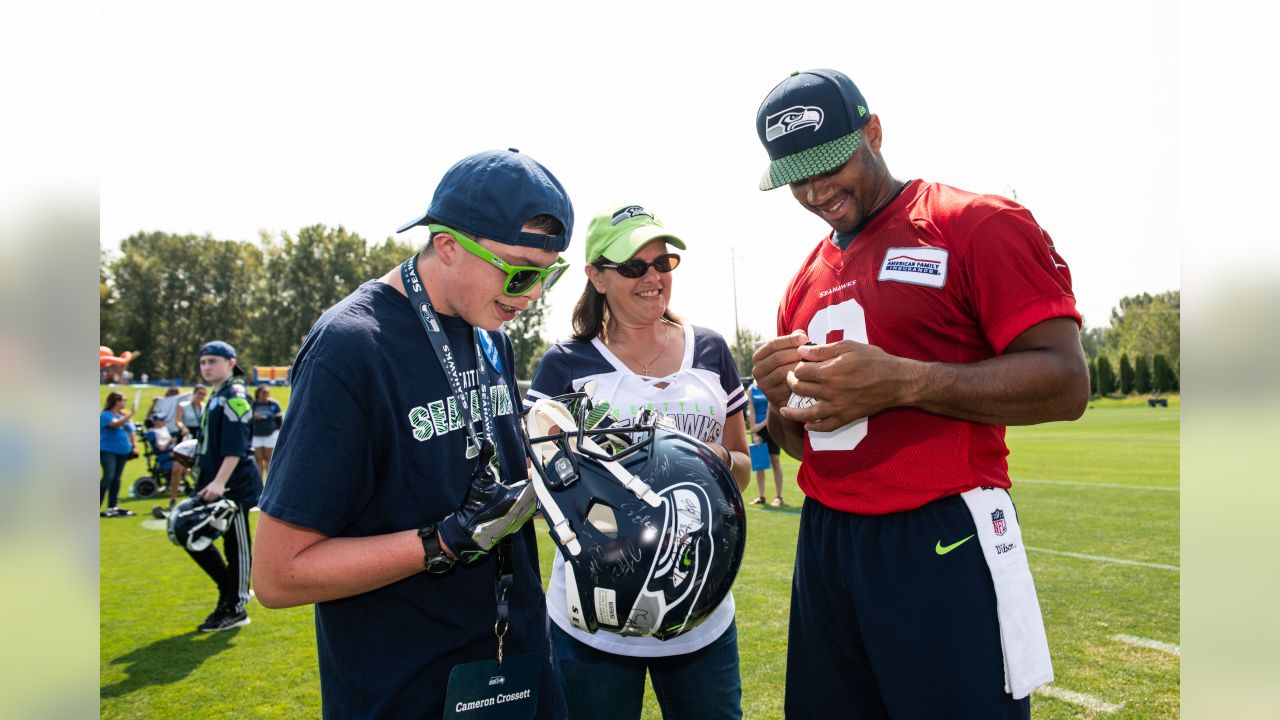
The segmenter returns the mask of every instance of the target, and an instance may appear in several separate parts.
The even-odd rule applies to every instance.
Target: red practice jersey
[[[876,345],[892,355],[925,361],[971,363],[997,356],[1022,332],[1045,320],[1069,316],[1079,323],[1069,270],[1029,211],[1004,197],[968,193],[948,186],[916,180],[909,185],[862,228],[845,251],[826,238],[811,253],[789,285],[779,310],[778,331],[781,336],[801,328],[819,345],[845,339]],[[911,408],[893,408],[827,433],[808,432],[798,483],[805,494],[834,509],[861,514],[881,514],[914,509],[935,500],[981,486],[1010,487],[1003,427],[956,419]]]

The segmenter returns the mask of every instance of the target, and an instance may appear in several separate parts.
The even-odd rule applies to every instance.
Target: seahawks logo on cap
[[[794,106],[767,116],[766,121],[766,141],[770,141],[787,134],[811,126],[815,131],[820,128],[824,118],[822,108],[809,106]]]
[[[616,225],[626,220],[636,217],[646,216],[656,220],[651,212],[640,206],[636,205],[632,205],[617,210],[612,216],[611,225]]]

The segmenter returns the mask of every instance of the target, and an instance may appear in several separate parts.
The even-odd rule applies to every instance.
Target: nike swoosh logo
[[[940,540],[938,540],[935,546],[935,551],[937,555],[942,556],[947,554],[974,537],[972,534],[956,542],[946,546],[942,545]]]

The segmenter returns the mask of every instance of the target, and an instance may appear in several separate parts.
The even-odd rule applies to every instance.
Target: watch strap
[[[441,545],[438,529],[438,524],[432,523],[418,530],[418,535],[422,543],[424,554],[423,563],[427,573],[442,574],[451,570],[455,562],[445,551]]]

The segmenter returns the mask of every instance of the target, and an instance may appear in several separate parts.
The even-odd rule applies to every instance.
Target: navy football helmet
[[[235,501],[225,498],[220,498],[210,503],[205,503],[198,498],[191,498],[181,503],[170,512],[167,519],[168,536],[174,544],[194,552],[199,552],[209,547],[213,541],[225,534],[238,508]]]
[[[526,415],[527,449],[535,470],[534,483],[542,512],[565,563],[566,599],[569,618],[574,627],[593,633],[602,630],[626,636],[649,636],[667,640],[688,632],[708,617],[727,595],[738,571],[745,548],[745,513],[737,486],[727,467],[703,443],[677,430],[658,414],[646,411],[630,425],[612,424],[584,392],[536,401]]]

